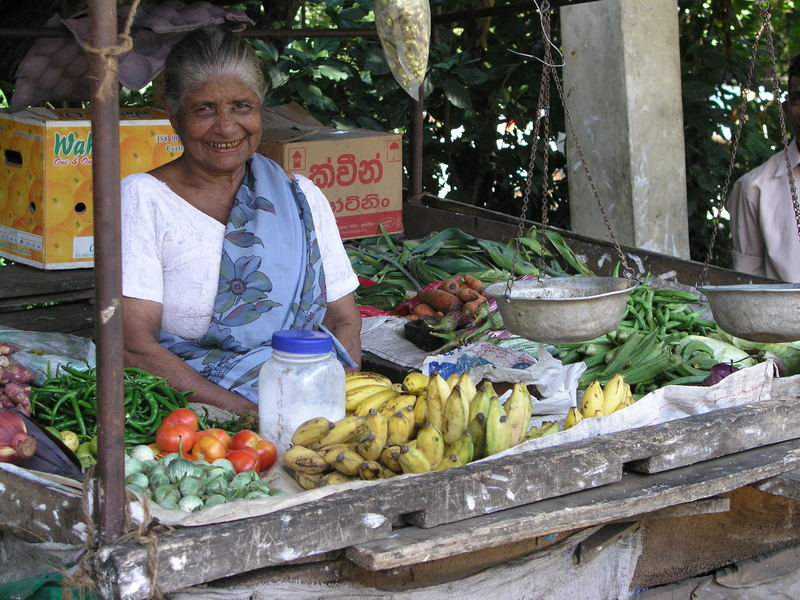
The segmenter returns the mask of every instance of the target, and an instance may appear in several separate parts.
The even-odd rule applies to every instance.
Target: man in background
[[[800,282],[800,237],[784,154],[784,147],[782,142],[779,151],[763,164],[742,176],[734,185],[728,201],[734,250],[734,269],[744,273],[789,282]],[[789,160],[795,185],[800,187],[800,53],[790,59],[788,74],[788,96],[782,105],[786,121],[787,130],[792,133],[793,138],[789,145]]]

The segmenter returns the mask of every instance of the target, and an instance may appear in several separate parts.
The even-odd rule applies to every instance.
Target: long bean
[[[57,376],[49,378],[39,386],[32,388],[32,418],[61,430],[74,426],[81,442],[88,441],[97,434],[96,369],[88,369],[84,371],[60,364]],[[156,376],[142,369],[126,367],[123,374],[125,425],[125,440],[127,445],[152,441],[154,432],[165,416],[174,409],[188,407],[188,393],[180,392],[170,387],[165,378]]]

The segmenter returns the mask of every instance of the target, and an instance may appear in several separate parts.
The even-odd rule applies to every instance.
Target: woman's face
[[[236,76],[218,75],[208,78],[203,85],[188,92],[173,119],[173,126],[183,142],[185,157],[211,174],[231,173],[239,170],[257,149],[261,138],[261,102],[257,95]]]

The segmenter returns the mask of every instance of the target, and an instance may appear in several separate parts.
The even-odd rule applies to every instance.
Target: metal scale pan
[[[749,341],[767,343],[780,343],[800,340],[800,284],[787,283],[775,284],[708,285],[697,288],[708,299],[715,322],[724,331],[732,335]]]
[[[542,343],[558,344],[585,341],[602,335],[617,328],[626,311],[628,295],[639,285],[636,281],[627,278],[575,276],[513,281],[509,292],[506,282],[497,282],[486,287],[486,294],[495,299],[506,329],[530,340]]]

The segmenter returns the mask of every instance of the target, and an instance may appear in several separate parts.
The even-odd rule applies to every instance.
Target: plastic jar
[[[324,332],[305,330],[282,330],[272,334],[272,356],[260,367],[258,388],[260,434],[274,443],[280,455],[289,447],[292,434],[299,425],[312,418],[324,416],[333,422],[345,416],[345,373],[342,365],[334,354],[331,336]]]

